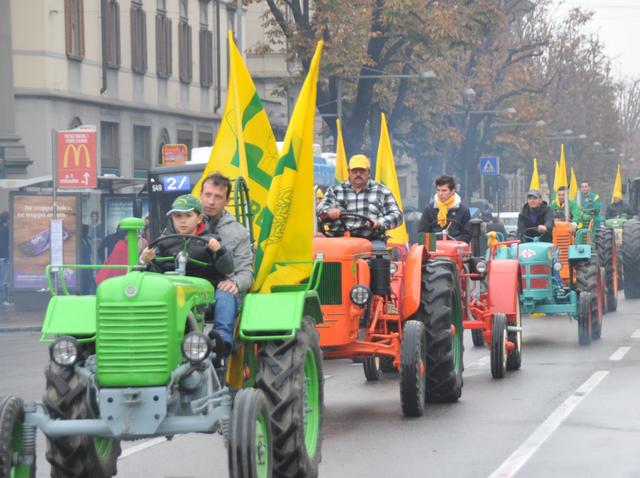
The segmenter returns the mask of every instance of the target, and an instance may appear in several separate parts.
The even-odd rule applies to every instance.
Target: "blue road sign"
[[[495,176],[500,174],[499,166],[500,164],[499,157],[480,157],[480,171],[481,175],[488,175]]]

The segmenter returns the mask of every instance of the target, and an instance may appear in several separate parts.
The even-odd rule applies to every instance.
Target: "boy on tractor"
[[[322,221],[331,221],[329,232],[333,237],[342,236],[345,231],[349,231],[352,237],[360,237],[372,240],[386,241],[384,231],[396,228],[402,224],[403,216],[393,195],[387,187],[374,181],[370,177],[370,161],[364,154],[358,154],[351,157],[348,167],[349,171],[349,178],[341,184],[328,188],[323,199],[317,207],[316,212]]]
[[[185,194],[175,199],[170,210],[167,214],[171,219],[173,227],[165,229],[161,236],[167,239],[160,242],[153,248],[145,247],[140,256],[140,262],[144,264],[150,264],[161,272],[178,269],[183,266],[186,275],[204,278],[211,282],[216,287],[229,274],[233,273],[233,259],[230,253],[209,231],[204,221],[201,204],[192,194]],[[232,339],[235,317],[231,317],[231,322],[223,320],[227,317],[223,316],[214,318],[214,329],[224,342],[224,350],[222,355],[228,356],[232,349]],[[180,254],[185,248],[191,260],[186,263],[180,261]],[[195,236],[203,241],[185,240],[177,235]],[[156,257],[176,257],[175,261],[155,261]]]

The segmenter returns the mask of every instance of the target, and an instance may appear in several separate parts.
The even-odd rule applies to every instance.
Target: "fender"
[[[518,289],[519,277],[519,264],[517,260],[494,260],[489,263],[489,268],[487,273],[489,308],[490,314],[501,313],[509,315],[517,313],[517,303],[519,300]]]
[[[254,293],[247,294],[244,299],[239,329],[240,336],[243,340],[256,341],[265,341],[277,339],[287,340],[293,338],[300,327],[304,316],[311,316],[318,323],[323,322],[319,296],[316,291],[311,290],[307,291],[295,291],[277,292],[268,294]]]
[[[402,291],[402,296],[401,315],[405,320],[415,314],[420,304],[421,292],[422,271],[424,250],[424,245],[414,244],[407,255],[404,270],[404,275]]]
[[[63,335],[90,337],[94,340],[96,332],[96,296],[54,295],[50,300],[47,309],[43,326],[41,332],[41,342],[49,341],[45,337]]]

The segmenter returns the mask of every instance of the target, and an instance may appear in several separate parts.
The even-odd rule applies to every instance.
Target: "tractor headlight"
[[[557,272],[559,272],[561,271],[563,266],[561,262],[555,262],[553,265],[553,269]]]
[[[77,340],[73,337],[69,336],[61,336],[50,346],[50,357],[56,364],[62,367],[71,367],[77,362],[79,349]]]
[[[483,261],[478,261],[476,264],[476,271],[481,274],[482,274],[486,273],[487,269],[487,263]]]
[[[395,262],[391,262],[390,265],[390,275],[394,275],[398,270],[398,266]]]
[[[368,303],[371,297],[371,291],[366,286],[362,285],[356,285],[351,289],[350,294],[351,301],[355,304],[359,306],[363,306]]]
[[[204,361],[210,354],[212,347],[211,341],[205,334],[198,332],[190,332],[185,337],[182,344],[182,354],[190,362],[195,363]]]

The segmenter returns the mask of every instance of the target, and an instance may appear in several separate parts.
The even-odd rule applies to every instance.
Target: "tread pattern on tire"
[[[321,433],[319,433],[316,451],[312,457],[308,457],[304,437],[304,365],[306,352],[310,348],[315,355],[320,383],[319,388],[320,426],[322,425],[323,387],[322,358],[319,343],[319,337],[312,317],[305,317],[302,322],[302,326],[293,339],[287,340],[276,340],[264,343],[260,348],[258,356],[260,367],[256,380],[257,385],[265,394],[269,407],[272,428],[274,468],[272,473],[276,477],[298,478],[307,477],[312,478],[317,476],[321,455]]]
[[[117,474],[117,459],[121,452],[120,440],[113,440],[110,456],[103,462],[97,455],[92,437],[85,435],[76,435],[67,437],[48,438],[46,457],[51,466],[51,478],[67,478],[71,477],[80,478],[107,478]],[[45,371],[46,381],[46,388],[43,401],[51,417],[63,419],[77,419],[94,418],[87,401],[86,386],[85,382],[78,377],[71,368],[63,368],[51,362]]]
[[[13,396],[0,397],[0,478],[8,478],[12,477],[12,460],[11,455],[12,453],[11,446],[15,423],[23,421],[24,417],[23,402],[20,398]],[[36,466],[34,461],[30,471],[30,476],[35,477]]]
[[[453,300],[459,300],[460,295],[455,293],[458,287],[453,264],[448,261],[435,261],[426,263],[423,267],[421,293],[421,302],[417,313],[413,318],[420,321],[425,325],[426,333],[426,402],[449,402],[456,401],[460,398],[462,389],[462,357],[459,357],[461,367],[456,371],[453,345],[454,337],[450,334],[454,311]],[[458,328],[458,334],[463,333],[461,324]],[[460,355],[463,347],[460,347]]]
[[[422,322],[415,320],[410,320],[405,323],[401,350],[400,383],[401,407],[405,416],[412,417],[422,416],[424,412],[425,397],[424,376],[425,344],[425,328]]]
[[[625,221],[623,229],[622,255],[623,259],[625,298],[632,298],[630,299],[640,298],[640,221],[636,218]]]
[[[615,237],[612,229],[600,229],[596,235],[596,248],[598,255],[599,263],[605,270],[605,280],[607,295],[607,311],[615,311],[617,308],[617,297],[614,290],[614,282],[616,278],[617,271],[614,266],[615,248]]]
[[[576,266],[576,288],[581,292],[588,292],[591,294],[592,328],[593,330],[594,323],[599,328],[598,337],[600,336],[601,326],[598,321],[598,282],[599,268],[596,263],[590,261],[588,262],[581,263]],[[585,345],[590,343],[591,335],[588,342],[585,337],[581,343]],[[595,308],[595,317],[593,317],[593,312]]]

